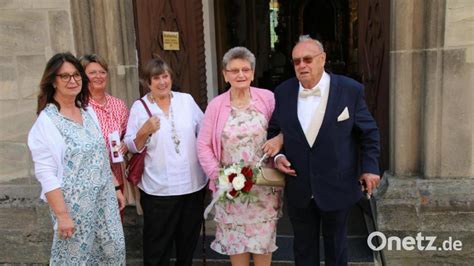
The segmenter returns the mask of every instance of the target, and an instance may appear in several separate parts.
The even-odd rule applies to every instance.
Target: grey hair
[[[252,70],[255,70],[255,66],[256,62],[255,55],[249,50],[245,47],[239,46],[232,48],[225,53],[222,60],[222,69],[226,69],[227,64],[231,61],[237,59],[245,60],[249,62],[251,66]]]
[[[302,42],[309,41],[313,42],[316,45],[320,48],[321,52],[324,52],[324,48],[321,42],[317,40],[312,38],[308,35],[300,35],[297,44],[298,44]]]

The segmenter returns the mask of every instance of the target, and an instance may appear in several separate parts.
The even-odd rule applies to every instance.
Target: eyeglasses
[[[324,52],[321,52],[313,56],[305,56],[301,58],[293,58],[292,61],[294,66],[298,66],[301,62],[304,62],[306,64],[310,64],[312,63],[314,58],[322,54]]]
[[[75,81],[78,82],[82,80],[82,76],[77,72],[76,72],[72,74],[64,73],[56,75],[56,76],[60,77],[60,78],[62,81],[67,83],[70,82],[71,78],[74,78]]]
[[[109,73],[106,71],[99,71],[93,70],[95,71],[88,72],[87,75],[92,76],[97,76],[99,75],[104,76],[105,76]]]
[[[249,74],[252,70],[251,68],[244,68],[240,69],[232,69],[226,70],[228,69],[224,70],[228,73],[231,73],[233,75],[237,75],[241,72],[245,75]]]

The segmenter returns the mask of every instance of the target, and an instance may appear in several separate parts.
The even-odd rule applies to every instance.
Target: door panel
[[[138,51],[138,58],[141,78],[141,70],[148,60],[156,56],[163,58],[169,64],[175,74],[173,84],[177,87],[179,91],[190,93],[203,110],[207,104],[206,72],[205,65],[203,17],[202,4],[201,0],[134,0],[135,25]],[[164,50],[162,32],[164,31],[179,32],[179,51]],[[140,87],[140,94],[143,95],[150,90],[146,87]]]
[[[389,18],[390,13],[389,8],[390,2],[382,0],[359,0],[358,12],[359,40],[358,38],[359,69],[365,89],[366,101],[370,110],[377,122],[381,135],[381,166],[382,170],[388,169],[389,133],[388,127],[389,117],[389,99],[388,95],[389,91]]]

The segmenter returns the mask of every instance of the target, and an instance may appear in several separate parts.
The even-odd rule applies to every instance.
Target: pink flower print
[[[245,234],[246,236],[250,236],[254,235],[254,231],[252,226],[246,226],[245,230]]]
[[[248,155],[247,151],[243,151],[242,153],[242,157],[244,161],[244,162],[248,162],[249,160],[249,153]]]

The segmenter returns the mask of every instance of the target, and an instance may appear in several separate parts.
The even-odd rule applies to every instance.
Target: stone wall
[[[48,261],[52,237],[52,226],[47,205],[39,200],[40,187],[34,176],[32,161],[27,145],[27,134],[36,118],[36,100],[39,89],[38,85],[47,60],[55,53],[69,51],[74,54],[97,53],[105,57],[109,64],[109,81],[110,93],[123,99],[129,104],[139,97],[138,86],[138,76],[133,19],[133,6],[131,0],[84,1],[80,0],[1,0],[0,5],[0,70],[0,147],[0,263],[44,263]],[[141,218],[137,217],[133,207],[128,207],[124,224],[130,258],[141,258],[140,239]]]
[[[474,72],[473,56],[474,48],[474,2],[469,0],[438,0],[428,1],[396,0],[391,3],[391,42],[390,63],[391,67],[390,92],[390,169],[385,175],[388,185],[384,194],[379,196],[378,206],[379,226],[386,236],[415,237],[419,231],[423,236],[437,236],[436,245],[440,248],[442,241],[449,238],[462,241],[463,246],[461,251],[424,251],[416,250],[385,251],[388,265],[471,265],[474,258],[474,157],[474,86],[472,79]]]
[[[51,222],[47,208],[38,198],[39,192],[39,186],[33,177],[33,168],[29,151],[26,144],[28,132],[36,117],[36,97],[39,89],[38,85],[46,62],[54,53],[65,51],[75,53],[69,0],[9,0],[0,2],[0,51],[0,232],[0,262],[46,262],[50,247],[51,235]]]

